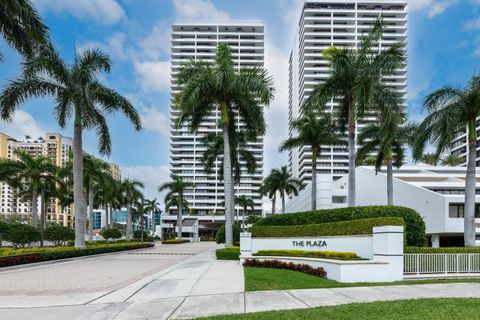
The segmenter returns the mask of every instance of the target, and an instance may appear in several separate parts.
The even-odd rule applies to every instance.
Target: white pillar
[[[440,246],[440,238],[439,234],[432,234],[431,239],[433,249],[434,248],[439,248]]]
[[[240,260],[242,264],[244,259],[246,257],[251,257],[252,255],[252,238],[251,233],[247,232],[244,232],[240,233]]]
[[[388,277],[389,281],[398,281],[403,280],[403,254],[404,234],[404,230],[403,226],[385,226],[381,227],[373,227],[373,260],[381,262],[389,262],[389,272]]]

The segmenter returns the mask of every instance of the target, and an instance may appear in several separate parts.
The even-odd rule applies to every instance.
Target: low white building
[[[393,192],[394,205],[412,208],[418,212],[425,221],[428,240],[431,246],[457,246],[463,244],[463,227],[465,180],[466,168],[461,167],[405,166],[398,169],[394,167]],[[377,205],[383,205],[387,204],[386,177],[386,172],[376,172],[374,167],[358,167],[356,171],[356,202],[358,206]],[[347,206],[347,176],[334,182],[330,176],[324,177],[320,174],[317,185],[317,209],[323,209]],[[298,212],[310,210],[311,200],[311,187],[310,185],[297,196],[291,199],[287,204],[287,212]],[[480,240],[480,195],[476,195],[477,239]],[[480,169],[476,175],[480,178]],[[332,189],[326,188],[329,183]],[[477,186],[480,190],[480,181]]]

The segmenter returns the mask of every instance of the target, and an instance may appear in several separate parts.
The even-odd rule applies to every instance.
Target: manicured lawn
[[[218,320],[314,320],[318,319],[339,320],[373,320],[377,319],[408,320],[427,320],[478,319],[480,314],[480,299],[422,299],[417,300],[364,303],[365,304],[353,304],[328,307],[282,311],[276,311],[238,315],[203,318],[201,319]]]
[[[480,279],[458,279],[436,280],[410,280],[385,283],[340,283],[336,281],[322,278],[294,271],[289,270],[262,268],[244,268],[245,282],[246,291],[281,290],[319,288],[351,287],[366,286],[393,285],[406,285],[432,283],[449,283],[472,282],[480,282]],[[479,318],[480,316],[480,305],[479,307]]]

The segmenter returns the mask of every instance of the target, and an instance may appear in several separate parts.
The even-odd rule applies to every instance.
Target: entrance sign
[[[322,240],[309,240],[305,241],[301,240],[302,241],[295,240],[291,242],[294,247],[306,247],[304,246],[311,247],[326,247],[327,245],[326,241]]]

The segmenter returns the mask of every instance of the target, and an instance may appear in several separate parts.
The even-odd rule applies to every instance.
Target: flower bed
[[[293,250],[259,250],[254,256],[274,256],[297,257],[322,258],[326,259],[349,260],[357,260],[361,259],[356,253],[350,252],[345,252],[323,251],[315,251]]]
[[[291,262],[284,262],[277,260],[267,260],[263,261],[255,259],[246,259],[243,265],[245,267],[270,268],[291,270],[308,274],[316,276],[323,278],[327,278],[327,272],[321,267],[316,268],[306,264],[295,264]]]
[[[47,261],[70,258],[75,257],[92,255],[122,251],[138,249],[153,247],[154,245],[150,243],[121,243],[119,244],[111,244],[93,245],[83,249],[68,247],[42,248],[33,248],[16,250],[4,249],[0,252],[0,268],[16,265]]]

